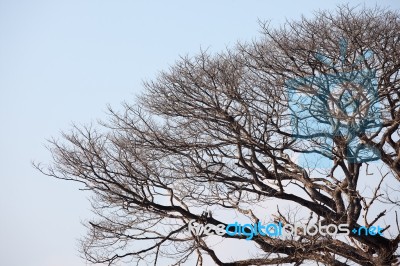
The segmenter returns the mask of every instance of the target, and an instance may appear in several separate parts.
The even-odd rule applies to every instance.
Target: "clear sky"
[[[179,55],[193,55],[202,48],[217,51],[233,46],[237,40],[248,41],[260,35],[257,20],[271,20],[273,25],[278,25],[287,19],[297,19],[302,14],[309,16],[317,9],[332,9],[343,1],[317,1],[313,0],[295,1],[238,0],[202,1],[66,0],[31,1],[15,0],[0,0],[0,207],[0,264],[7,266],[73,266],[86,265],[77,252],[77,240],[86,233],[80,222],[92,216],[87,198],[90,194],[79,190],[79,184],[53,179],[42,175],[31,166],[31,160],[46,162],[50,161],[49,153],[44,146],[47,138],[60,136],[60,131],[70,129],[72,121],[79,124],[104,119],[107,103],[117,109],[122,101],[132,102],[135,95],[141,91],[143,80],[152,78],[160,71],[173,64]],[[400,9],[400,1],[380,0],[378,5],[392,9]],[[352,5],[361,4],[374,7],[377,1],[351,1]]]

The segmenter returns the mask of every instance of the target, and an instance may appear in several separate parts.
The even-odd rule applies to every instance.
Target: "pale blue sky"
[[[135,94],[140,93],[142,80],[154,77],[159,70],[165,69],[181,55],[197,53],[202,48],[208,48],[212,51],[219,51],[234,45],[237,40],[250,40],[257,37],[259,29],[256,19],[271,20],[273,25],[281,24],[286,18],[294,19],[303,14],[308,16],[316,9],[333,9],[336,5],[346,1],[264,1],[258,0],[226,1],[114,1],[88,0],[42,1],[0,0],[0,183],[0,265],[13,266],[76,266],[85,264],[77,252],[77,239],[84,235],[84,228],[79,222],[92,216],[87,198],[90,194],[78,191],[79,185],[46,177],[34,170],[30,164],[31,160],[50,161],[49,154],[44,146],[46,138],[57,137],[61,130],[68,130],[72,122],[85,123],[105,117],[105,106],[109,104],[117,109],[121,101],[131,102]],[[400,1],[379,1],[380,6],[396,9],[400,9]],[[354,5],[358,3],[374,6],[377,1],[351,1]]]

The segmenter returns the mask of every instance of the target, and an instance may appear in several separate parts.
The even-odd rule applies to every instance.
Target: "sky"
[[[85,265],[85,261],[79,257],[78,241],[85,233],[82,222],[92,217],[88,198],[91,193],[80,191],[81,185],[44,176],[32,167],[31,161],[47,163],[52,159],[45,146],[46,140],[52,137],[59,138],[61,131],[68,131],[73,123],[84,124],[107,118],[105,109],[108,104],[117,110],[123,101],[132,103],[143,88],[142,82],[156,77],[159,71],[168,69],[180,56],[197,54],[203,48],[215,53],[234,46],[237,41],[250,41],[260,36],[258,21],[271,20],[271,25],[276,26],[288,19],[298,19],[301,15],[310,16],[317,9],[331,9],[347,1],[318,1],[311,0],[295,1],[239,0],[201,1],[176,1],[92,0],[44,1],[0,0],[0,208],[0,259],[3,266],[74,266]],[[381,0],[377,1],[351,1],[352,5],[379,6],[394,10],[400,8],[400,1]]]

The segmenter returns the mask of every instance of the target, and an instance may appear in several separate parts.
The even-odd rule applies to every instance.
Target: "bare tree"
[[[171,263],[177,265],[185,263],[201,265],[210,258],[218,265],[272,265],[314,263],[329,265],[389,265],[395,262],[400,237],[397,220],[398,201],[396,195],[400,188],[399,102],[400,98],[400,18],[399,13],[381,9],[353,8],[342,6],[334,12],[319,11],[311,18],[287,23],[278,30],[262,24],[263,37],[253,43],[239,44],[233,49],[217,54],[202,52],[197,56],[183,58],[167,71],[160,74],[156,80],[145,83],[146,90],[133,105],[125,104],[123,113],[110,110],[110,119],[98,126],[75,127],[70,133],[64,133],[62,141],[51,140],[50,148],[55,161],[47,167],[36,165],[43,173],[57,178],[81,182],[94,194],[92,204],[98,218],[88,223],[88,235],[82,242],[82,252],[89,261],[96,263],[114,263],[128,260],[142,265]],[[231,223],[229,212],[252,224],[279,221],[283,224],[302,222],[306,224],[347,224],[351,232],[335,235],[317,232],[279,237],[259,234],[246,241],[246,234],[208,236],[188,230],[188,223],[216,225]],[[255,255],[229,261],[211,244],[216,238],[241,245],[245,241],[253,244]],[[359,233],[361,229],[378,225],[382,226],[380,234]],[[268,217],[261,211],[266,209],[272,214]]]

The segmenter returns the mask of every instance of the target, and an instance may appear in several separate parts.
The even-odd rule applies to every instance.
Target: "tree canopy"
[[[379,9],[340,7],[334,11],[318,11],[313,17],[285,23],[281,28],[271,28],[268,23],[261,23],[262,34],[257,41],[237,44],[234,48],[215,54],[204,51],[193,57],[183,57],[169,69],[160,73],[156,79],[145,83],[145,90],[133,104],[125,104],[122,111],[109,110],[109,119],[97,125],[77,127],[63,134],[62,139],[49,141],[54,161],[47,167],[36,165],[44,173],[57,178],[82,182],[93,194],[92,205],[97,217],[87,223],[88,234],[82,241],[82,251],[88,261],[114,264],[119,261],[132,261],[141,265],[156,264],[165,259],[176,266],[185,263],[203,265],[208,258],[218,265],[281,265],[287,263],[298,265],[309,262],[330,265],[389,265],[395,261],[400,238],[397,212],[399,206],[400,156],[399,130],[400,114],[400,13]],[[347,224],[350,230],[381,225],[383,234],[360,234],[351,231],[347,234],[334,236],[322,233],[293,235],[282,237],[255,235],[248,241],[245,235],[198,235],[187,228],[189,223],[217,225],[230,223],[236,219],[251,224],[272,222],[314,224]],[[251,245],[249,257],[228,259],[216,245],[220,240],[226,245]]]

